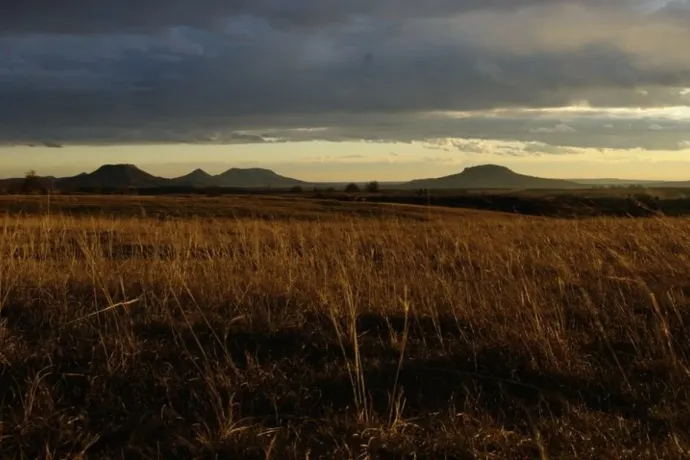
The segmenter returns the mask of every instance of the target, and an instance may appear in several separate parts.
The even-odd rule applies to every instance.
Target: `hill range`
[[[75,176],[58,178],[52,177],[42,177],[35,179],[45,186],[68,190],[100,188],[114,189],[127,188],[144,188],[187,187],[191,188],[214,187],[236,187],[259,188],[266,187],[287,188],[304,184],[304,182],[279,175],[270,170],[261,168],[250,168],[244,169],[232,168],[218,175],[211,175],[201,169],[197,169],[186,175],[174,178],[166,178],[152,175],[131,164],[102,165],[92,173],[82,173]],[[24,182],[25,178],[0,179],[0,187],[5,188],[16,186]]]
[[[53,187],[59,190],[71,190],[101,188],[112,189],[135,188],[206,188],[210,187],[247,188],[286,188],[312,186],[317,187],[345,185],[340,184],[308,182],[280,175],[271,170],[262,168],[231,168],[217,175],[212,175],[201,169],[196,169],[182,177],[166,178],[150,174],[131,164],[114,164],[102,166],[90,173],[83,173],[69,177],[39,177],[34,180],[48,188]],[[690,182],[665,182],[600,179],[567,180],[536,177],[517,173],[506,167],[497,165],[488,164],[478,166],[468,167],[456,174],[435,178],[418,179],[401,183],[382,183],[383,188],[398,189],[509,189],[515,190],[534,189],[575,189],[590,188],[594,186],[624,186],[637,184],[649,187],[690,187]],[[0,188],[7,190],[19,187],[25,182],[25,178],[0,179]]]

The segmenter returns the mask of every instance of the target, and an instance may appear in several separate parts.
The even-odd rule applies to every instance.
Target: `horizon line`
[[[104,163],[89,172],[82,171],[73,175],[62,176],[46,175],[39,174],[35,169],[30,169],[21,176],[0,177],[0,180],[24,179],[32,171],[40,178],[67,179],[86,174],[91,174],[104,167],[133,167],[153,177],[169,180],[179,179],[197,171],[203,172],[212,177],[216,177],[232,170],[246,171],[253,170],[260,170],[279,175],[285,178],[295,180],[308,185],[322,185],[372,182],[372,180],[349,180],[327,181],[309,181],[293,177],[283,176],[270,167],[257,166],[243,167],[232,166],[216,174],[209,173],[201,167],[192,168],[188,173],[176,176],[156,175],[150,173],[135,163]],[[585,183],[589,181],[609,181],[627,184],[642,183],[648,184],[690,182],[690,179],[671,180],[655,179],[633,179],[610,177],[600,177],[558,178],[542,176],[534,176],[530,174],[520,173],[507,166],[494,163],[483,163],[475,165],[466,165],[458,172],[436,177],[421,177],[405,180],[374,180],[381,184],[403,184],[423,180],[439,179],[461,173],[467,169],[483,166],[495,166],[507,169],[514,174],[528,176],[534,178],[576,182],[583,182],[583,185],[595,185]]]

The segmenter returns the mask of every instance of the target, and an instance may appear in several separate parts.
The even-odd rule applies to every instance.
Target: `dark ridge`
[[[202,169],[198,168],[186,175],[174,178],[169,181],[170,185],[181,186],[203,187],[207,186],[211,186],[215,185],[214,177]]]
[[[66,178],[58,179],[56,184],[58,188],[104,187],[109,188],[134,187],[153,187],[164,184],[166,179],[154,176],[146,172],[131,164],[107,164],[102,166],[90,173],[83,173],[76,176]]]
[[[487,164],[466,168],[460,173],[437,178],[414,180],[403,185],[404,188],[454,189],[565,189],[582,188],[581,184],[565,180],[542,178],[519,174],[501,165]]]
[[[304,183],[299,180],[282,176],[268,169],[260,168],[231,168],[226,171],[214,177],[215,181],[215,185],[223,187],[290,187],[302,184]]]

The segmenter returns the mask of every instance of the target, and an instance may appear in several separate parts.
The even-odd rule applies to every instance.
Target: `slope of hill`
[[[662,182],[651,180],[620,179],[612,178],[596,178],[594,179],[568,179],[569,181],[588,186],[609,186],[613,187],[620,186],[640,185],[645,186],[654,185],[662,183]]]
[[[55,184],[59,188],[89,188],[96,187],[111,188],[134,187],[142,188],[147,187],[154,187],[160,185],[164,185],[168,180],[149,174],[135,166],[130,164],[116,164],[114,165],[104,165],[90,173],[82,173],[76,176],[58,179]]]
[[[198,168],[186,175],[170,179],[166,185],[199,187],[204,187],[216,185],[216,181],[214,176],[199,168]]]
[[[270,170],[262,168],[249,168],[245,169],[237,168],[232,168],[214,177],[215,185],[227,187],[290,187],[303,184],[305,183],[296,179],[281,176]]]
[[[565,180],[542,178],[519,174],[503,166],[489,164],[465,168],[461,173],[435,178],[414,180],[403,185],[406,188],[454,189],[549,189],[582,188],[584,185]]]
[[[665,181],[663,182],[658,182],[643,184],[643,186],[651,188],[690,188],[690,181]]]
[[[690,181],[670,181],[648,180],[608,179],[568,179],[579,184],[590,186],[621,187],[638,186],[638,187],[655,189],[662,188],[690,188]]]

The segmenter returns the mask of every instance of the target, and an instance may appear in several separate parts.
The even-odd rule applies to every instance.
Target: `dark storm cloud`
[[[527,6],[577,3],[600,5],[617,5],[631,3],[625,0],[427,0],[423,2],[415,0],[242,0],[72,0],[5,0],[0,8],[0,33],[70,33],[139,32],[172,26],[186,25],[205,28],[217,24],[218,20],[229,16],[250,15],[264,18],[271,24],[281,27],[315,27],[344,22],[358,16],[380,17],[390,19],[446,16],[479,9],[497,9],[510,11]]]
[[[453,136],[438,123],[414,131],[395,121],[398,114],[407,121],[426,111],[477,111],[511,107],[560,107],[586,100],[591,106],[646,107],[688,104],[690,95],[680,90],[690,86],[690,61],[684,45],[690,41],[690,28],[665,9],[651,15],[638,12],[634,1],[559,0],[371,1],[302,0],[293,2],[262,0],[200,0],[196,2],[145,0],[115,2],[76,0],[58,2],[27,0],[3,3],[0,20],[0,142],[32,142],[46,139],[58,142],[264,142],[272,129],[317,126],[333,116],[329,131],[313,131],[311,136],[330,139],[412,140],[428,138],[437,129],[440,137]],[[551,126],[533,126],[522,120],[524,130],[504,129],[501,123],[482,123],[481,128],[465,126],[463,135],[506,139],[549,138],[548,142],[620,142],[611,134],[584,139],[579,132],[550,132]],[[358,120],[377,113],[376,134],[358,125]],[[677,143],[666,135],[663,142],[655,140],[654,145]]]

